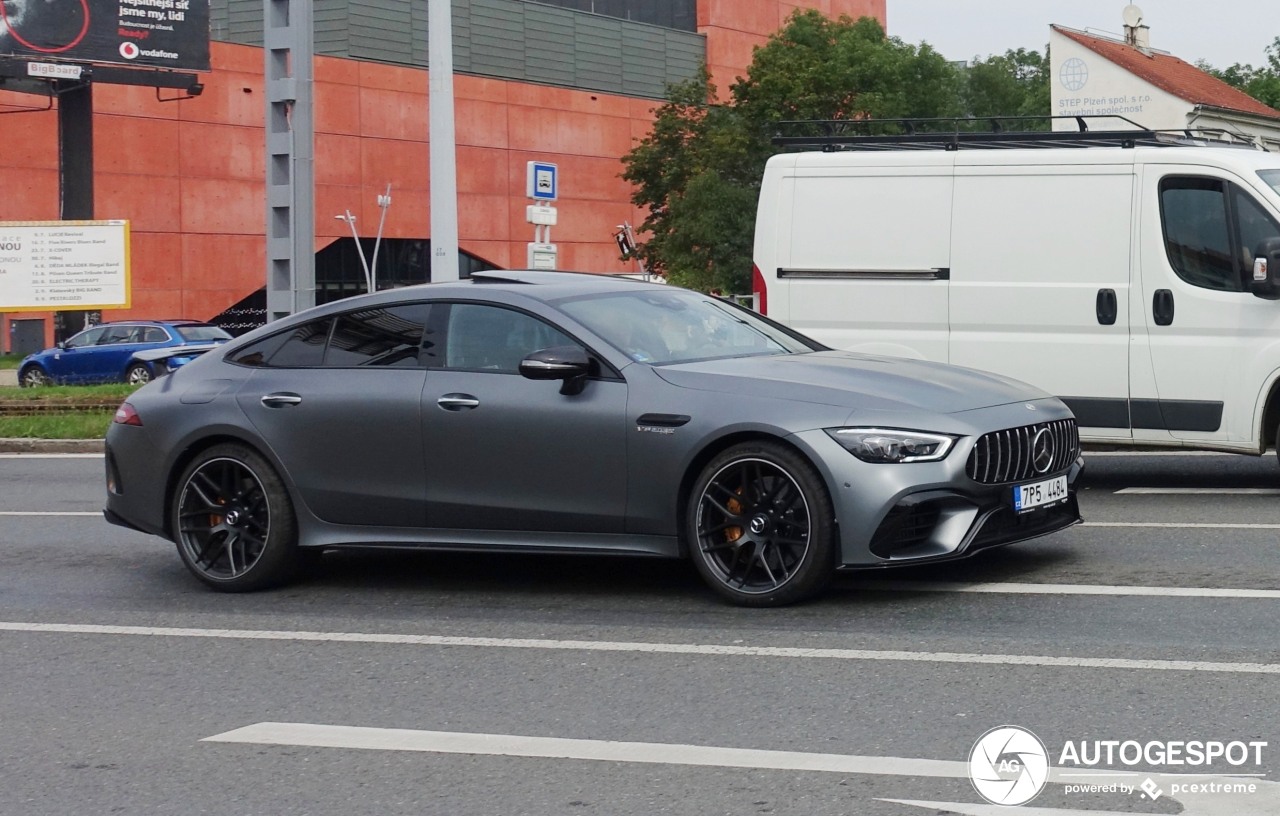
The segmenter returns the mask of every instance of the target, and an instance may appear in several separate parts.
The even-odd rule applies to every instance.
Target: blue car
[[[19,384],[25,388],[53,384],[81,384],[111,382],[145,383],[162,373],[148,355],[138,356],[139,352],[185,346],[205,347],[230,341],[231,335],[217,326],[190,320],[169,320],[165,321],[134,321],[105,323],[86,329],[54,347],[26,356],[19,367]]]

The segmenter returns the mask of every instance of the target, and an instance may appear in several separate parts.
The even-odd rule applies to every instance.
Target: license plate
[[[1014,510],[1019,513],[1059,502],[1067,498],[1067,480],[1065,475],[1051,479],[1030,484],[1018,485],[1013,488]]]

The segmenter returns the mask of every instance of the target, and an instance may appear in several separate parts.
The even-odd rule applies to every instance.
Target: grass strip
[[[0,438],[39,439],[103,439],[114,414],[114,410],[100,411],[52,414],[35,416],[0,416]]]

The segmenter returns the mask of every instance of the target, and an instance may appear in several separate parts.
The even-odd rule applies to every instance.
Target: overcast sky
[[[950,60],[967,60],[1021,47],[1043,52],[1049,38],[1049,24],[1057,24],[1091,33],[1120,35],[1123,30],[1122,12],[1127,4],[1124,0],[887,0],[887,33],[915,45],[924,40]],[[1138,0],[1149,28],[1151,46],[1193,63],[1202,58],[1220,69],[1238,62],[1259,66],[1266,63],[1265,49],[1280,33],[1280,1],[1268,0]]]

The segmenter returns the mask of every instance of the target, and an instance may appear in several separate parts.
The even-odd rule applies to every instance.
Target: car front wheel
[[[263,589],[284,583],[295,574],[299,561],[293,508],[285,486],[273,468],[259,453],[243,445],[231,443],[214,446],[198,455],[181,474],[174,496],[173,514],[174,537],[182,561],[200,581],[221,592],[239,592]]]
[[[825,485],[813,467],[795,450],[773,441],[744,443],[723,451],[704,468],[691,490],[687,515],[687,536],[691,557],[700,574],[713,590],[735,604],[761,607],[786,605],[814,596],[828,583],[834,571],[835,536],[834,513]]]
[[[151,371],[145,364],[137,363],[130,366],[126,373],[126,382],[132,385],[141,385],[150,382],[153,378]]]
[[[41,387],[51,384],[50,379],[46,373],[38,367],[33,365],[22,370],[19,375],[19,383],[21,387]]]

